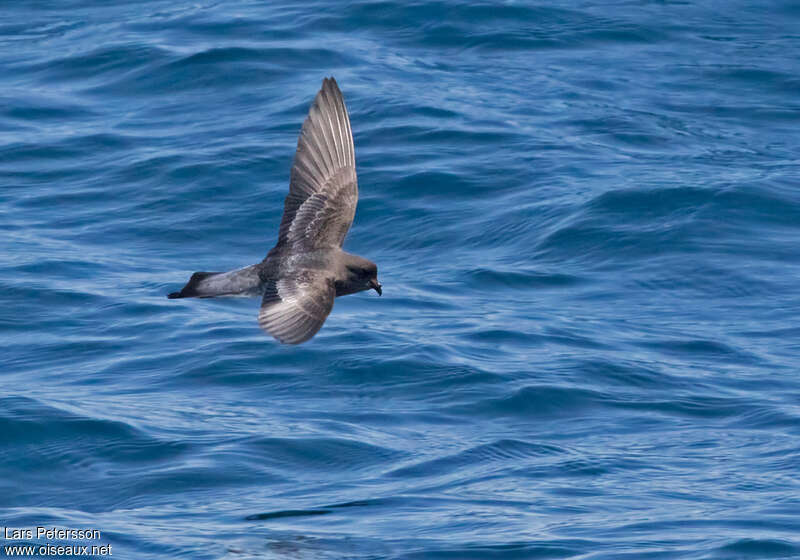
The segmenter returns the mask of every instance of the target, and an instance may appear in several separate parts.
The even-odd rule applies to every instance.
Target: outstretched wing
[[[299,344],[313,337],[323,324],[332,309],[335,296],[335,288],[333,279],[327,276],[326,271],[318,270],[300,269],[267,284],[258,317],[260,327],[284,344]]]
[[[316,96],[301,130],[291,174],[289,193],[285,200],[285,205],[277,246],[288,245],[293,248],[305,250],[327,247],[341,247],[355,215],[358,194],[352,133],[348,115],[341,92],[334,78],[325,78],[321,89]]]

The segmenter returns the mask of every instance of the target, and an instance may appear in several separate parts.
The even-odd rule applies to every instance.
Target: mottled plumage
[[[353,139],[348,115],[341,92],[334,78],[326,78],[311,107],[300,134],[291,174],[289,192],[284,203],[284,212],[276,244],[261,263],[225,273],[196,272],[180,292],[169,294],[168,298],[242,296],[262,296],[262,302],[258,317],[260,327],[283,343],[296,344],[310,339],[321,327],[331,310],[335,297],[374,288],[381,295],[381,286],[377,279],[377,266],[369,260],[342,251],[341,247],[354,218],[358,196]]]

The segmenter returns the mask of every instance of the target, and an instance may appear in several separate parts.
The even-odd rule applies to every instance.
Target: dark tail
[[[202,281],[212,276],[222,274],[218,272],[195,272],[185,286],[181,290],[180,292],[174,292],[167,295],[168,299],[199,297],[210,297],[210,295],[205,291],[200,290],[200,285]]]

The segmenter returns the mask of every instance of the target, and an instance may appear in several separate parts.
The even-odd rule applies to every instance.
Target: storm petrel
[[[168,294],[169,299],[198,297],[251,296],[263,297],[258,318],[259,326],[282,343],[299,344],[312,338],[321,327],[332,309],[335,297],[372,289],[382,295],[382,288],[377,278],[377,266],[369,260],[343,251],[341,247],[354,218],[358,196],[353,139],[348,113],[340,90],[333,77],[324,79],[301,129],[290,177],[289,193],[285,199],[284,210],[276,244],[260,263],[227,272],[195,272],[181,291]]]

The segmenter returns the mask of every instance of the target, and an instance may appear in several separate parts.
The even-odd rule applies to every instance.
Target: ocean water
[[[455,0],[333,2],[51,0],[3,2],[0,17],[0,526],[7,528],[53,527],[101,531],[91,540],[0,535],[0,545],[111,545],[114,558],[269,559],[752,559],[800,557],[800,11],[795,1],[466,2]],[[275,241],[298,132],[314,94],[328,74],[336,77],[346,98],[354,131],[361,200],[345,249],[378,262],[384,292],[340,297],[320,334],[302,346],[283,347],[258,330],[258,300],[166,300],[196,270],[226,270],[260,261]]]

